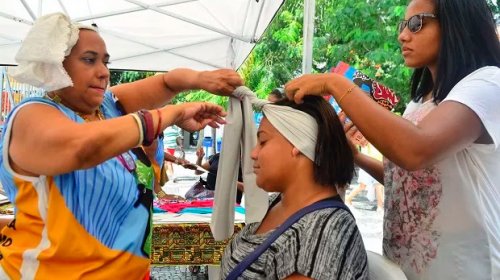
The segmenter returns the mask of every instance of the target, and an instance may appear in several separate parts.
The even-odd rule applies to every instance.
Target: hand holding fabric
[[[243,81],[238,73],[233,70],[229,69],[221,69],[217,70],[211,71],[206,71],[200,72],[198,79],[199,79],[200,87],[201,88],[217,95],[226,96],[230,96],[235,89],[240,86],[243,85]]]

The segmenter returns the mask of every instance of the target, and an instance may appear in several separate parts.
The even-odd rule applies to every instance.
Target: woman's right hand
[[[225,120],[223,118],[227,114],[221,106],[214,104],[206,102],[189,102],[181,104],[173,105],[176,112],[176,116],[173,122],[179,127],[190,132],[191,132],[203,129],[204,127],[208,125],[215,128],[219,128],[219,124],[225,124]]]
[[[332,73],[323,73],[321,74],[306,74],[292,80],[285,84],[285,92],[289,100],[293,100],[297,103],[301,103],[303,98],[308,95],[312,95],[323,96],[331,94],[327,88],[327,83],[331,81],[332,77]]]

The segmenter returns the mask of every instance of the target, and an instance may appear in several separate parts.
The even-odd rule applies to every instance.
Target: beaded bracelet
[[[133,117],[137,124],[139,131],[139,140],[137,145],[135,146],[137,147],[142,145],[144,138],[144,128],[143,128],[141,120],[137,113],[133,114],[129,114]]]

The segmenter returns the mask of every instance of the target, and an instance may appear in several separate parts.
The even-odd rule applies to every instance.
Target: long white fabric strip
[[[315,149],[317,138],[318,128],[316,120],[313,117],[306,113],[287,106],[279,106],[270,104],[266,104],[262,109],[265,116],[274,127],[295,147],[303,154],[314,162],[315,158]]]
[[[268,193],[257,187],[255,175],[253,171],[253,161],[250,156],[251,151],[255,145],[257,140],[256,135],[256,129],[253,119],[252,101],[258,104],[260,102],[252,92],[244,87],[240,87],[233,93],[237,98],[230,98],[228,109],[228,114],[226,118],[227,123],[224,128],[221,152],[219,160],[218,171],[216,181],[214,204],[214,209],[211,224],[211,229],[215,240],[224,240],[232,236],[234,232],[234,207],[236,200],[236,182],[237,182],[239,162],[241,163],[244,187],[245,203],[246,213],[245,218],[246,224],[261,221],[268,209]]]
[[[227,123],[224,128],[223,139],[216,182],[214,208],[211,223],[211,227],[215,240],[223,240],[229,238],[234,233],[234,208],[236,193],[236,184],[238,173],[238,163],[241,159],[243,177],[246,214],[246,224],[261,221],[268,209],[268,196],[266,192],[256,186],[256,179],[253,170],[253,161],[250,156],[251,151],[257,143],[256,130],[253,120],[253,114],[252,105],[257,108],[261,108],[269,122],[294,146],[302,153],[314,162],[315,156],[315,148],[318,130],[316,120],[306,113],[287,106],[277,106],[265,100],[259,100],[252,91],[245,87],[238,87],[233,94],[237,98],[231,98],[228,109]]]

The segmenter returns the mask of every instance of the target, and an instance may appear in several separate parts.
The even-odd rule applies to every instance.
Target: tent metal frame
[[[161,1],[150,5],[138,0],[125,0],[125,1],[138,6],[137,7],[112,11],[105,13],[96,14],[91,16],[75,18],[73,20],[77,22],[86,21],[140,11],[150,10],[182,21],[214,32],[224,36],[202,40],[197,42],[184,45],[175,46],[167,49],[153,46],[149,44],[145,44],[129,38],[124,34],[114,31],[104,29],[100,28],[100,32],[108,34],[129,42],[142,45],[152,50],[150,51],[145,51],[126,57],[118,57],[119,60],[153,54],[153,53],[164,52],[174,55],[216,68],[220,68],[225,66],[218,65],[199,59],[176,53],[174,49],[179,49],[185,47],[195,46],[216,40],[220,40],[224,38],[230,38],[230,40],[238,40],[247,43],[255,43],[259,40],[255,36],[265,3],[265,0],[260,0],[261,2],[259,13],[252,27],[253,31],[251,36],[243,36],[230,32],[226,30],[214,27],[184,16],[162,9],[164,7],[176,5],[191,2],[198,2],[198,0],[173,0]],[[0,12],[0,16],[23,24],[32,25],[37,17],[25,0],[19,0],[31,18],[31,20],[26,19],[2,12]],[[2,45],[18,44],[21,42],[17,39],[14,39],[8,35],[0,33],[0,37],[13,42]],[[61,0],[57,0],[61,8],[67,15],[67,10]],[[214,15],[207,11],[207,14],[220,23]],[[243,20],[247,23],[248,17],[248,12]],[[39,0],[39,7],[42,7],[43,0]],[[37,14],[40,16],[42,12],[40,8]]]

